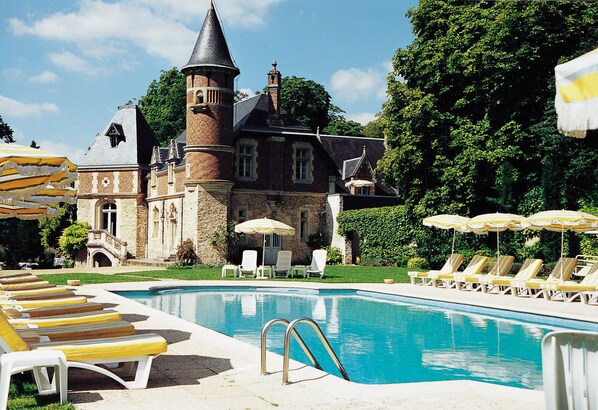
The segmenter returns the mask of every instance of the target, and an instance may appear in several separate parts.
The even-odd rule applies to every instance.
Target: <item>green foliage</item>
[[[363,128],[363,136],[371,138],[384,138],[384,132],[380,122],[378,118],[367,123]]]
[[[341,264],[342,262],[342,256],[341,251],[338,247],[332,246],[323,247],[327,252],[326,264],[332,265]]]
[[[309,235],[306,243],[312,250],[324,248],[328,245],[329,245],[329,240],[328,236],[324,233],[319,231]]]
[[[408,260],[407,264],[407,268],[412,269],[423,269],[428,268],[428,263],[426,259],[421,257],[413,257]]]
[[[210,239],[210,243],[217,251],[221,257],[231,261],[231,252],[235,245],[244,238],[245,234],[235,232],[234,228],[236,223],[233,221],[229,221],[227,225],[221,227],[215,231]]]
[[[139,107],[159,142],[165,147],[170,140],[178,136],[186,127],[186,77],[175,67],[169,70],[162,70],[159,80],[153,80],[149,86],[146,95],[139,98]]]
[[[86,222],[74,222],[73,224],[64,229],[62,234],[59,239],[59,248],[62,255],[73,261],[78,253],[86,247],[88,239],[88,231],[90,228]]]
[[[178,245],[176,252],[176,259],[177,263],[183,266],[189,266],[194,265],[197,261],[198,257],[195,250],[195,245],[191,239],[186,239]]]
[[[40,237],[37,226],[37,221],[33,220],[20,220],[16,218],[10,218],[6,219],[0,219],[0,256],[0,261],[4,261],[6,268],[13,268],[17,267],[19,262],[33,260],[39,257],[43,253],[43,248],[40,242]]]
[[[362,264],[380,264],[384,265],[393,264],[400,266],[405,266],[408,260],[416,255],[416,251],[411,245],[415,236],[413,214],[404,206],[354,210],[341,212],[337,218],[339,225],[338,233],[354,240],[359,240]]]
[[[325,134],[347,136],[364,136],[364,126],[357,122],[352,120],[338,119],[332,121],[323,129],[322,133]]]
[[[395,52],[393,70],[388,79],[389,100],[384,104],[380,122],[390,148],[377,166],[388,184],[398,188],[407,205],[423,217],[452,209],[466,216],[496,211],[516,212],[517,208],[573,209],[578,199],[591,197],[598,187],[598,171],[593,164],[598,163],[598,142],[594,139],[578,140],[561,136],[557,133],[554,106],[554,65],[593,49],[598,41],[598,8],[590,2],[519,2],[503,1],[455,2],[436,0],[423,0],[408,13],[417,37],[412,44]]]
[[[287,112],[301,124],[309,128],[315,133],[319,126],[320,130],[324,130],[330,121],[330,117],[333,116],[341,110],[331,104],[331,97],[323,85],[304,78],[292,76],[293,77],[283,77],[281,81],[281,104]]]
[[[1,116],[0,117],[0,140],[4,140],[4,142],[9,143],[14,143],[15,141],[13,137],[13,131],[9,125],[4,122]]]
[[[46,217],[39,220],[38,224],[40,235],[41,244],[47,248],[58,248],[58,241],[64,229],[76,220],[76,205],[62,204],[59,208],[57,216],[51,217]]]

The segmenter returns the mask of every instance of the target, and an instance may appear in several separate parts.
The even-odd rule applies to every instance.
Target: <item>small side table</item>
[[[227,276],[227,272],[230,271],[234,272],[233,273],[233,277],[236,277],[237,275],[237,266],[235,265],[224,265],[222,268],[222,276],[223,278]]]
[[[266,265],[262,265],[257,268],[257,272],[256,279],[267,279],[272,277],[272,266]]]
[[[295,265],[297,266],[292,266],[289,274],[291,278],[294,278],[296,274],[298,277],[301,273],[305,278],[306,276],[307,267],[303,265]]]

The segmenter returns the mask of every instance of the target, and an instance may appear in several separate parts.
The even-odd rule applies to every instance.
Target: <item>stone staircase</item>
[[[150,268],[154,267],[158,267],[163,268],[171,266],[175,264],[174,260],[166,259],[168,260],[162,259],[127,259],[122,262],[122,266],[141,266]]]

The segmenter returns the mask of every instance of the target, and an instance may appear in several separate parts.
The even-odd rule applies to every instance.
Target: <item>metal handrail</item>
[[[267,375],[266,366],[266,345],[267,333],[272,325],[279,323],[289,325],[289,320],[281,318],[271,320],[264,325],[261,335],[261,375]],[[296,340],[312,363],[317,369],[322,370],[321,366],[315,357],[297,332],[294,329],[292,332]]]
[[[289,384],[288,379],[290,348],[290,335],[296,333],[295,326],[300,323],[308,323],[314,330],[341,374],[345,380],[351,381],[348,374],[338,358],[318,324],[313,320],[309,318],[298,318],[289,323],[285,332],[284,345],[283,368],[283,384]]]

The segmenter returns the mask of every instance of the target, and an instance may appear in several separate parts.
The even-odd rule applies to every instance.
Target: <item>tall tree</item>
[[[4,122],[1,116],[0,117],[0,140],[4,140],[7,143],[14,143],[15,141],[13,137],[13,131],[9,125]]]
[[[554,65],[588,51],[598,44],[598,4],[593,2],[547,1],[528,2],[488,1],[421,0],[418,6],[408,12],[416,38],[412,44],[396,52],[388,82],[389,101],[384,104],[380,121],[390,148],[379,167],[389,182],[397,186],[408,204],[422,215],[438,212],[458,212],[474,214],[497,210],[514,211],[534,187],[548,190],[551,205],[558,202],[563,206],[574,206],[579,198],[598,187],[598,173],[586,160],[596,157],[596,142],[589,139],[577,141],[557,135],[555,111],[552,107],[554,96]],[[575,192],[566,187],[572,183],[586,186]],[[573,163],[578,176],[574,177],[567,169]]]
[[[364,136],[364,126],[356,121],[350,120],[345,120],[344,118],[331,121],[329,123],[322,131],[325,134],[337,135],[348,136]]]
[[[331,103],[331,96],[326,90],[324,86],[313,81],[304,78],[292,76],[293,77],[283,77],[281,84],[282,88],[281,93],[281,104],[298,122],[316,132],[318,128],[322,131],[329,123],[331,119],[339,115],[342,111]]]
[[[169,140],[178,136],[186,127],[186,119],[185,115],[186,105],[186,80],[184,75],[175,67],[162,72],[158,80],[153,80],[149,86],[146,95],[139,98],[139,105],[140,109],[157,138],[163,146],[167,145]]]

